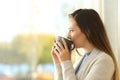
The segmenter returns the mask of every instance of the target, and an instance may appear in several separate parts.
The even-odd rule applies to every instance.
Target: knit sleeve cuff
[[[54,80],[63,80],[62,73],[62,69],[60,63],[59,63],[55,65],[55,71],[54,76]]]
[[[63,77],[64,80],[76,80],[75,71],[73,67],[73,65],[71,61],[69,60],[62,62],[61,65],[62,69]]]

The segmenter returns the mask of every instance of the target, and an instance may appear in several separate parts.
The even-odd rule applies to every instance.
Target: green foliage
[[[32,51],[30,50],[34,49],[32,48],[37,46],[35,46],[36,40],[34,39],[38,39],[34,36],[36,36],[36,34],[32,35],[34,34],[20,34],[18,35],[13,39],[11,47],[12,45],[13,49],[15,49],[21,53],[30,54],[32,54]]]
[[[0,49],[9,50],[7,49],[17,52],[17,54],[22,54],[27,56],[26,58],[30,61],[33,59],[33,55],[36,56],[37,59],[35,59],[39,61],[37,61],[38,65],[39,63],[41,64],[48,63],[52,62],[51,53],[51,48],[53,44],[54,35],[52,34],[20,34],[18,35],[13,39],[11,43],[7,44],[9,43],[0,43]],[[32,62],[28,62],[30,63]]]
[[[45,63],[52,62],[51,55],[51,48],[53,44],[54,35],[50,34],[49,35],[47,34],[40,34],[38,38],[38,45],[39,43],[38,47],[39,61],[39,63]]]

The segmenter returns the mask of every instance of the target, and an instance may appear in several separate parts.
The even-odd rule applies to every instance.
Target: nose
[[[67,33],[67,38],[70,39],[71,39],[70,34],[70,32]]]

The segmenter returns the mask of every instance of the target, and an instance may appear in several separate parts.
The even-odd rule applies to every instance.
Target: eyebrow
[[[74,29],[71,27],[67,28],[70,29]]]

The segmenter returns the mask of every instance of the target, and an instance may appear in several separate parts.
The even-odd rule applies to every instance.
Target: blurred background
[[[50,50],[51,52],[51,47],[53,44],[53,40],[56,36],[60,35],[66,37],[68,24],[68,14],[79,8],[91,8],[96,10],[100,15],[105,25],[112,47],[117,59],[119,64],[120,64],[120,58],[117,56],[120,56],[120,5],[120,1],[118,0],[0,0],[0,80],[53,80],[54,68],[54,66],[52,60]]]

